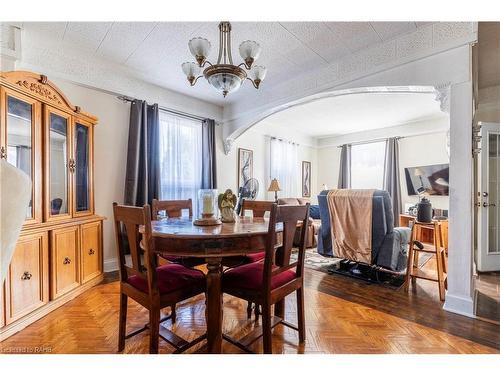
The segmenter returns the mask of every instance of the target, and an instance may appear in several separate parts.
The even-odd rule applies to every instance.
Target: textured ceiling
[[[272,128],[273,124],[278,124],[294,131],[313,137],[328,137],[383,128],[400,125],[420,120],[432,118],[444,118],[448,116],[440,110],[440,103],[435,98],[435,94],[419,93],[359,93],[322,99],[302,105],[290,108],[269,117],[257,125],[258,128]]]
[[[41,35],[40,43],[46,43],[48,48],[69,48],[129,67],[139,79],[221,105],[237,100],[242,97],[247,90],[255,90],[248,82],[237,92],[230,95],[225,100],[204,80],[200,80],[195,87],[190,87],[179,66],[184,62],[193,60],[188,50],[187,43],[190,38],[197,36],[205,37],[212,42],[212,50],[208,60],[215,61],[218,50],[218,22],[167,22],[155,23],[133,22],[55,22],[25,23],[21,25],[31,38]],[[268,67],[268,73],[264,84],[270,88],[307,71],[323,68],[335,61],[363,49],[413,31],[425,23],[411,22],[234,22],[232,26],[232,49],[234,62],[239,63],[238,45],[244,40],[250,39],[262,44],[262,54],[257,63]]]

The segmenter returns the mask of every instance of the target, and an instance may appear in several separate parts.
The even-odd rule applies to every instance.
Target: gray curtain
[[[399,138],[394,137],[392,138],[388,138],[386,142],[386,148],[384,170],[384,184],[383,189],[387,191],[390,195],[392,200],[392,205],[394,217],[394,225],[399,227],[399,216],[402,209],[400,184],[399,167]]]
[[[351,145],[346,144],[342,145],[340,164],[338,183],[338,189],[347,189],[351,188]]]
[[[202,122],[202,183],[201,185],[203,189],[217,189],[217,179],[216,156],[216,146],[215,121],[212,119],[204,119]]]
[[[127,157],[126,177],[125,184],[124,202],[126,205],[139,206],[152,203],[153,198],[158,198],[160,186],[159,159],[159,111],[158,104],[149,105],[144,101],[136,100],[131,105]]]

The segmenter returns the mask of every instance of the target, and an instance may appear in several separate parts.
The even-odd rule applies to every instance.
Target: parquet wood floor
[[[313,270],[306,270],[306,317],[307,339],[305,344],[299,345],[296,331],[279,325],[273,332],[273,353],[500,353],[500,328],[492,324],[460,316],[443,311],[435,292],[435,284],[425,285],[425,281],[418,281],[418,288],[407,296],[402,289],[397,291],[336,275],[329,275]],[[6,353],[35,348],[54,353],[115,353],[117,345],[119,289],[116,280],[95,287],[0,344],[0,352]],[[178,305],[178,320],[173,328],[176,333],[189,341],[205,331],[204,311],[205,307],[203,298],[199,297]],[[237,338],[243,336],[259,322],[246,320],[246,302],[225,296],[224,301],[224,332]],[[147,311],[134,302],[129,302],[128,331],[141,327],[148,319]],[[148,353],[148,335],[147,331],[126,341],[125,353]],[[295,297],[290,295],[286,302],[286,314],[289,321],[296,322]],[[224,353],[242,353],[239,349],[224,341],[223,348]],[[169,353],[173,348],[161,341],[160,353]],[[192,348],[189,352],[204,352],[203,343]],[[262,352],[260,340],[251,347],[258,352]],[[173,327],[169,320],[165,326]]]

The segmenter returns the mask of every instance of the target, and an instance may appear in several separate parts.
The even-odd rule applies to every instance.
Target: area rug
[[[392,289],[399,289],[404,285],[405,273],[397,273],[387,272],[382,269],[374,269],[369,266],[363,266],[355,268],[352,266],[346,266],[340,258],[322,256],[318,253],[316,248],[311,248],[306,250],[304,267],[329,274],[336,274],[365,281],[372,284],[377,284]],[[423,267],[432,257],[432,254],[421,254],[419,258],[419,268]],[[293,249],[291,256],[292,261],[297,260],[298,253],[298,249]]]
[[[309,248],[311,249],[306,249],[304,265],[305,267],[327,273],[330,268],[335,265],[339,264],[341,260],[340,258],[330,257],[326,257],[319,254],[318,253],[316,248]],[[292,261],[296,261],[298,256],[298,249],[294,248],[292,251],[291,257]]]

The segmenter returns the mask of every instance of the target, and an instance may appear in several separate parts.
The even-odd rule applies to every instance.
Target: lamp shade
[[[250,74],[251,78],[255,81],[257,80],[262,81],[264,80],[266,76],[267,70],[264,66],[257,65],[251,68]]]
[[[246,40],[240,44],[239,49],[240,55],[245,61],[249,58],[254,59],[252,60],[257,60],[260,55],[261,51],[261,48],[259,44],[254,41]]]
[[[191,77],[196,77],[200,72],[200,67],[196,64],[193,62],[186,62],[181,65],[181,66],[184,73],[188,78]]]
[[[222,73],[218,73],[211,75],[208,79],[209,83],[217,90],[222,92],[224,96],[231,92],[236,91],[240,87],[242,83],[242,79],[238,75],[225,72],[220,72]]]
[[[271,182],[268,188],[268,192],[274,192],[281,191],[278,180],[275,177]]]
[[[415,176],[422,177],[420,176],[425,176],[425,175],[421,168],[416,168],[414,172]]]
[[[197,37],[192,39],[188,42],[188,46],[191,53],[195,58],[200,57],[206,58],[209,54],[211,48],[211,44],[207,39],[199,37]]]

